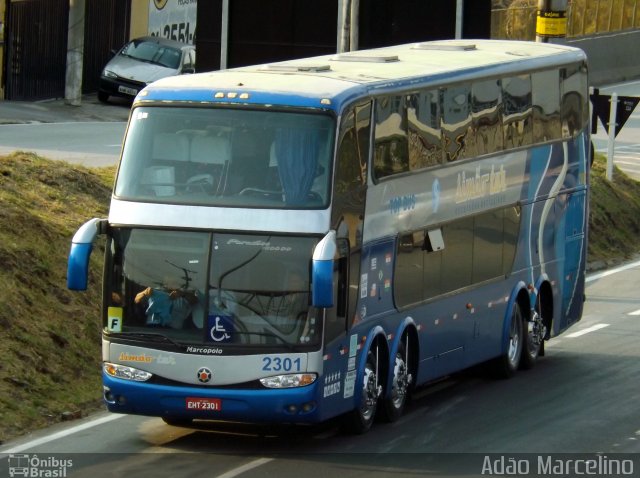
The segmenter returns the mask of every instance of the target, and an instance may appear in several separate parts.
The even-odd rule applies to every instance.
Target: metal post
[[[350,19],[350,41],[349,50],[352,51],[358,50],[359,34],[359,10],[360,0],[351,0]]]
[[[540,42],[547,43],[549,38],[542,34],[543,30],[541,26],[541,16],[540,18],[541,12],[548,11],[549,7],[550,0],[538,0],[537,6],[536,29],[536,42]]]
[[[538,0],[537,9],[536,34],[536,41],[546,43],[551,38],[565,38],[567,30],[567,8],[568,0]]]
[[[69,0],[68,36],[65,87],[65,103],[75,106],[81,106],[82,90],[83,62],[84,46],[85,0]]]
[[[610,107],[608,148],[607,159],[607,163],[606,176],[609,181],[612,181],[615,138],[616,123],[618,96],[615,92],[611,96],[611,102]]]
[[[338,5],[339,10],[338,15],[338,34],[337,53],[343,53],[349,51],[350,29],[350,22],[351,0],[339,0]]]
[[[463,30],[463,18],[464,0],[457,0],[456,5],[456,13],[455,36],[456,39],[461,39]]]
[[[229,0],[223,0],[222,5],[222,14],[221,37],[220,64],[220,70],[223,70],[227,68],[228,52],[228,40],[229,18]]]

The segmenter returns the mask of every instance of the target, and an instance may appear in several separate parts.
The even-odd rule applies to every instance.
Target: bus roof
[[[354,98],[422,87],[468,81],[475,78],[517,74],[586,60],[585,54],[577,48],[546,43],[497,40],[443,40],[431,42],[417,43],[271,63],[211,72],[165,78],[150,85],[137,97],[136,102],[158,101],[171,102],[272,105],[312,107],[339,111]]]

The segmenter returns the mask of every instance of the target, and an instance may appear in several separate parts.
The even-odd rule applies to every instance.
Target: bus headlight
[[[134,368],[122,365],[105,362],[104,365],[104,372],[113,377],[127,380],[140,381],[146,381],[153,377],[151,373]]]
[[[301,387],[309,385],[315,381],[317,377],[317,374],[305,373],[299,373],[297,374],[290,374],[274,376],[260,379],[261,384],[267,388],[288,388]]]

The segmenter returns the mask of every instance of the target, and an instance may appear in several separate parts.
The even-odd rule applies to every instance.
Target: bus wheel
[[[192,419],[181,418],[169,417],[162,417],[162,419],[166,424],[177,427],[187,427],[191,426],[193,422]]]
[[[392,365],[393,369],[393,373],[390,396],[383,401],[383,406],[382,411],[384,419],[389,422],[396,421],[402,414],[408,398],[409,393],[409,389],[413,379],[412,375],[409,373],[407,349],[404,342],[401,342],[396,353],[395,359]]]
[[[532,320],[524,322],[525,330],[522,356],[520,363],[520,368],[527,369],[533,368],[542,350],[544,343],[544,338],[546,334],[546,327],[542,318],[540,295],[538,294]]]
[[[376,373],[376,357],[370,350],[367,356],[362,382],[361,399],[358,408],[354,409],[346,416],[345,425],[348,432],[356,434],[361,434],[367,432],[372,426],[377,408],[378,399],[381,392],[381,386],[378,385],[378,379]]]
[[[523,333],[524,323],[519,303],[515,302],[513,309],[506,346],[506,353],[496,359],[495,366],[496,375],[500,378],[509,378],[513,376],[518,369],[523,350],[524,335]]]

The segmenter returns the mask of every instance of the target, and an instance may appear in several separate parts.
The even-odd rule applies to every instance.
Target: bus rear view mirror
[[[312,306],[320,308],[332,307],[334,300],[333,293],[334,289],[333,278],[334,262],[337,250],[336,235],[335,231],[330,231],[317,245],[314,250],[312,261]]]
[[[445,247],[441,228],[436,228],[438,229],[428,230],[425,239],[425,250],[428,252],[434,252],[438,251],[443,250]]]
[[[93,218],[82,225],[75,234],[73,238],[68,260],[67,279],[67,288],[71,290],[83,291],[87,289],[89,260],[92,251],[93,243],[97,235],[103,233],[107,221],[103,219]]]

